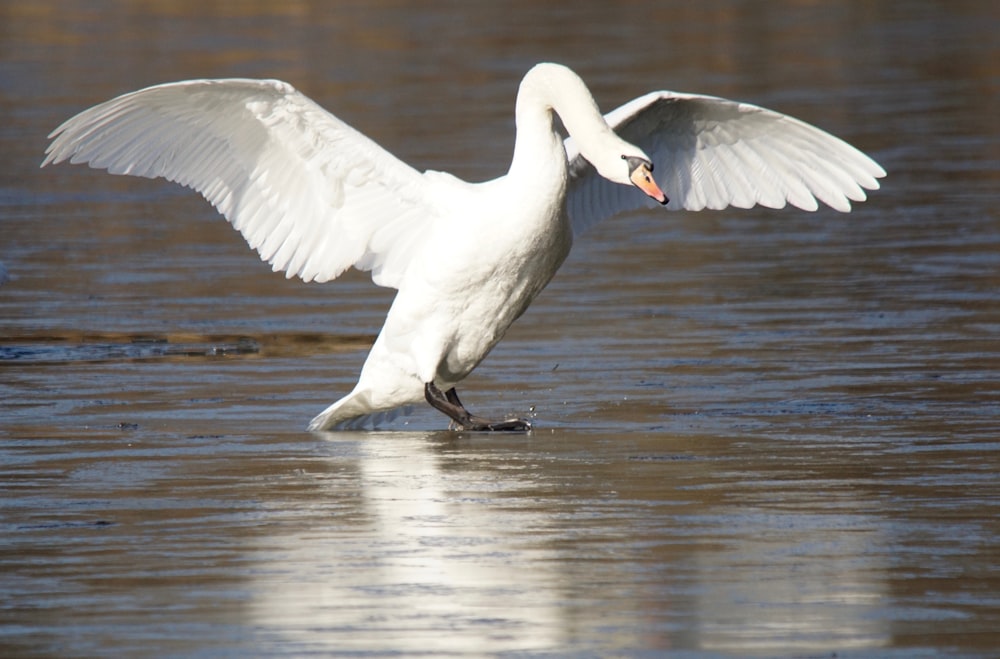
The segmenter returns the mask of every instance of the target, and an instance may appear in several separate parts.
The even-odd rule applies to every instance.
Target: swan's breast
[[[491,350],[552,277],[569,253],[572,236],[559,188],[540,194],[522,194],[503,179],[477,184],[466,184],[446,174],[433,174],[440,213],[422,241],[420,254],[411,264],[383,330],[394,350],[411,354],[423,378],[431,371],[440,383],[456,383],[465,377]]]
[[[569,253],[572,237],[567,218],[559,204],[539,204],[537,199],[514,203],[508,199],[494,203],[481,214],[466,220],[451,246],[457,257],[452,281],[443,283],[448,291],[447,296],[461,302],[452,309],[454,328],[453,342],[446,359],[447,370],[463,377],[482,360],[552,278]]]

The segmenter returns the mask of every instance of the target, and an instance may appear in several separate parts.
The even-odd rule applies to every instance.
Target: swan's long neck
[[[558,115],[569,133],[578,143],[581,154],[606,176],[603,169],[616,162],[622,152],[618,145],[627,145],[618,138],[604,120],[591,94],[582,80],[568,68],[558,64],[544,63],[535,66],[526,74],[520,86],[516,103],[517,136],[510,174],[514,176],[537,171],[543,161],[558,160],[564,171],[566,166],[565,150],[562,139],[553,124],[553,111]]]

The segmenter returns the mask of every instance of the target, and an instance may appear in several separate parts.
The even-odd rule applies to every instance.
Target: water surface
[[[0,409],[0,654],[7,656],[892,656],[990,656],[999,644],[1000,432],[1000,257],[997,11],[978,3],[656,3],[575,3],[563,10],[525,1],[473,8],[466,3],[68,2],[7,2],[0,10]],[[307,434],[306,421],[350,388],[392,298],[356,272],[328,285],[307,285],[271,272],[197,195],[162,182],[119,178],[75,166],[38,170],[48,131],[82,108],[148,84],[188,78],[240,76],[284,78],[412,164],[479,180],[504,173],[511,153],[513,97],[520,76],[538,60],[561,60],[580,72],[605,110],[656,87],[717,94],[774,107],[824,127],[867,151],[891,172],[883,188],[849,215],[766,210],[630,215],[597,227],[582,238],[558,276],[464,387],[463,399],[477,412],[533,417],[534,433],[499,437],[450,433],[440,415],[423,409],[378,433]]]

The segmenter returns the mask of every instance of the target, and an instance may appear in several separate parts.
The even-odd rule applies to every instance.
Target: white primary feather
[[[604,116],[607,122],[625,140],[645,150],[655,164],[654,177],[668,197],[667,209],[682,210],[722,209],[731,206],[747,209],[757,204],[778,209],[789,203],[808,212],[818,209],[817,199],[843,213],[851,209],[850,202],[866,200],[865,189],[879,189],[878,179],[886,173],[875,161],[840,139],[799,120],[758,106],[710,96],[659,91],[636,98]],[[650,205],[646,198],[598,176],[592,165],[581,156],[573,135],[565,140],[571,178],[567,199],[568,212],[577,235],[593,224],[619,213]]]
[[[376,283],[397,288],[423,226],[437,213],[427,199],[425,177],[282,81],[229,79],[199,80],[161,85],[130,93],[84,111],[55,130],[43,165],[68,159],[74,163],[84,162],[112,173],[167,179],[197,190],[219,210],[273,268],[308,281],[330,281],[352,266],[372,271]]]

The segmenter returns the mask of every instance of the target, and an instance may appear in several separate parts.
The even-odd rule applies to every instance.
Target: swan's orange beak
[[[650,197],[662,205],[668,204],[669,200],[657,184],[654,179],[651,172],[651,166],[644,162],[633,168],[630,174],[630,179],[632,183]]]

